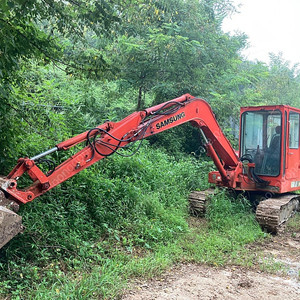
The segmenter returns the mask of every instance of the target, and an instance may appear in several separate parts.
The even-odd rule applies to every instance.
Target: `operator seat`
[[[281,126],[277,126],[275,129],[275,134],[273,135],[269,146],[265,153],[265,155],[262,168],[262,173],[266,174],[267,175],[279,175],[280,165],[281,135]]]
[[[270,143],[269,148],[271,150],[279,153],[280,151],[281,132],[281,126],[277,126],[275,129],[275,133],[272,138]]]

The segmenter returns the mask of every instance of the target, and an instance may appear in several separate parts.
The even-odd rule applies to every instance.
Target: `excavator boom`
[[[216,163],[218,170],[223,175],[224,183],[228,181],[227,171],[233,171],[240,163],[234,150],[220,128],[208,103],[200,99],[187,94],[178,98],[139,112],[135,112],[117,123],[107,122],[99,126],[58,144],[54,148],[30,158],[19,158],[18,163],[8,175],[0,181],[0,189],[7,195],[9,199],[19,204],[29,202],[70,178],[84,169],[104,158],[116,153],[129,144],[139,142],[148,137],[177,126],[187,122],[191,122],[193,126],[199,127],[206,138],[207,142],[210,146],[208,149],[213,159]],[[55,151],[66,150],[82,142],[87,143],[84,148],[62,163],[45,174],[38,166],[41,158]],[[21,190],[17,189],[17,180],[26,173],[27,173],[34,183],[25,189]]]

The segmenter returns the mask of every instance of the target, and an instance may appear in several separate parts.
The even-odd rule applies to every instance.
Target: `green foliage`
[[[142,95],[151,91],[155,97],[155,103],[162,102],[188,92],[192,94],[206,96],[213,85],[216,78],[223,72],[228,69],[230,61],[237,56],[237,51],[243,47],[243,37],[232,38],[224,34],[220,29],[221,21],[232,8],[230,1],[191,1],[173,0],[160,3],[149,1],[135,9],[140,13],[128,16],[131,10],[126,7],[125,17],[129,23],[123,27],[122,33],[113,41],[109,47],[112,57],[113,64],[117,65],[120,71],[117,76],[127,81],[140,92],[137,101],[138,110],[143,106]]]
[[[224,191],[219,191],[216,196],[212,197],[206,216],[208,223],[207,229],[202,223],[201,227],[194,229],[192,233],[186,237],[185,243],[187,252],[186,259],[198,262],[202,262],[217,265],[222,265],[229,262],[240,264],[242,263],[239,258],[244,245],[252,242],[264,236],[259,226],[255,220],[255,217],[251,210],[250,204],[243,198],[239,198],[235,199]],[[244,263],[252,263],[254,262],[244,259]]]
[[[222,194],[221,192],[217,197],[213,197],[212,202],[208,210],[207,217],[212,230],[217,231],[224,234],[231,239],[237,240],[241,244],[252,242],[260,235],[259,225],[256,223],[254,215],[251,213],[252,209],[249,200],[241,196],[240,196],[234,201],[232,195],[226,195],[224,190]]]
[[[118,20],[115,13],[112,8],[113,2],[109,5],[104,1],[91,1],[79,0],[75,2],[61,1],[25,1],[19,0],[15,1],[5,0],[1,2],[0,17],[1,29],[0,34],[1,38],[0,49],[2,54],[0,60],[0,80],[12,82],[11,78],[15,75],[14,73],[20,66],[23,59],[34,58],[43,59],[46,63],[50,61],[63,62],[61,57],[64,53],[64,45],[62,42],[62,37],[67,36],[73,39],[73,46],[76,39],[84,40],[85,36],[84,32],[88,29],[92,30],[98,34],[107,32],[114,22]]]
[[[3,0],[0,5],[0,96],[1,100],[0,113],[0,126],[3,139],[1,140],[0,151],[6,158],[0,160],[0,164],[5,164],[10,155],[6,153],[8,148],[12,147],[11,140],[21,136],[20,122],[14,121],[19,118],[28,119],[27,111],[20,107],[23,100],[28,101],[25,92],[27,87],[23,83],[27,81],[25,70],[31,67],[32,60],[38,61],[42,66],[52,62],[69,74],[74,72],[90,76],[99,77],[106,70],[110,69],[104,59],[99,49],[86,51],[88,39],[86,35],[91,34],[106,35],[119,20],[113,7],[114,3],[105,1],[87,1],[83,0],[73,1],[43,1]],[[22,93],[22,101],[19,100]]]
[[[133,91],[129,89],[119,89],[120,83],[115,81],[102,83],[89,79],[81,80],[71,75],[66,74],[53,66],[40,67],[33,63],[23,70],[23,88],[13,87],[13,104],[4,102],[1,109],[6,112],[0,115],[0,130],[2,134],[0,149],[1,153],[0,163],[3,174],[9,171],[18,157],[26,156],[30,157],[51,148],[57,143],[96,126],[108,119],[112,121],[119,121],[134,110],[135,103],[131,96]]]

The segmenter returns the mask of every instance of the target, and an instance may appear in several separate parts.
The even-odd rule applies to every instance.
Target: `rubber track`
[[[256,211],[256,218],[261,227],[266,230],[273,233],[277,233],[284,225],[289,218],[299,209],[299,203],[300,195],[290,194],[279,196],[275,198],[271,198],[263,201],[258,204]]]
[[[198,216],[204,216],[206,211],[207,203],[209,199],[209,197],[213,195],[215,191],[214,189],[208,189],[204,191],[194,191],[190,193],[188,200],[189,200],[190,210],[191,215]]]

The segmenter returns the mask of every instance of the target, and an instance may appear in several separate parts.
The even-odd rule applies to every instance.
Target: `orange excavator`
[[[122,154],[122,149],[134,143],[140,143],[143,139],[187,122],[199,129],[204,140],[207,153],[213,161],[218,171],[209,172],[208,181],[217,186],[247,193],[249,198],[258,202],[256,216],[262,227],[274,232],[299,208],[299,197],[293,192],[300,189],[300,176],[299,123],[300,109],[284,105],[279,105],[241,108],[239,150],[235,151],[221,129],[209,104],[204,100],[186,94],[180,97],[141,111],[135,112],[118,122],[107,122],[58,144],[49,150],[30,158],[20,158],[16,165],[8,175],[0,178],[0,248],[16,235],[23,230],[22,219],[17,213],[20,204],[26,204],[98,161],[115,153]],[[80,143],[86,143],[81,150],[57,166],[44,157],[56,151],[65,151]],[[18,189],[18,181],[25,173],[33,180],[31,185],[24,189]],[[38,164],[43,161],[49,164],[50,170],[45,173],[39,168]],[[204,200],[205,193],[193,193],[193,198],[200,201]]]

